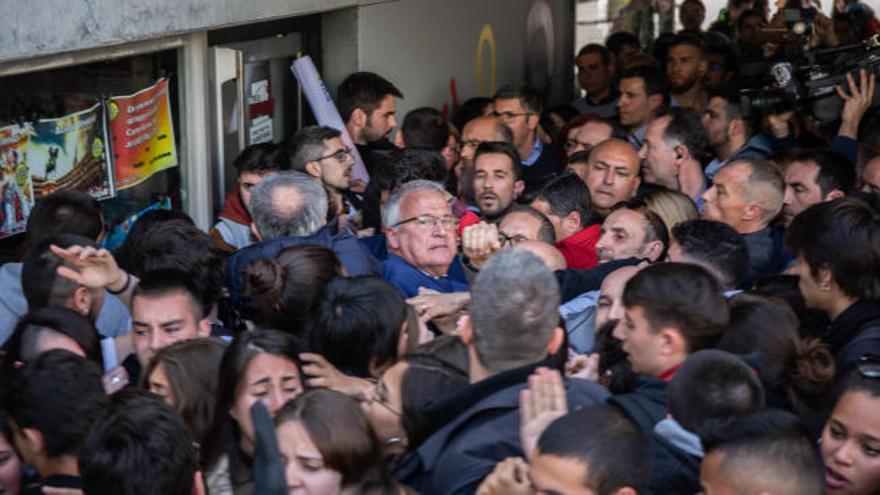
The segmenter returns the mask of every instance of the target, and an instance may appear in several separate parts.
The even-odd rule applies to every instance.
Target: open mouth
[[[830,468],[826,468],[825,482],[828,487],[837,489],[842,487],[848,484],[849,480]]]

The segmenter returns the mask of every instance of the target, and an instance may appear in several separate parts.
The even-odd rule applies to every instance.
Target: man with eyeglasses
[[[289,144],[288,149],[292,169],[305,173],[321,181],[330,195],[330,204],[345,208],[343,201],[344,195],[350,190],[352,169],[354,165],[354,161],[351,155],[351,151],[342,140],[340,131],[329,127],[321,126],[307,126],[298,131]]]
[[[536,187],[542,179],[555,174],[561,170],[561,162],[553,146],[545,145],[539,137],[537,132],[542,110],[541,95],[534,89],[528,86],[507,85],[503,87],[495,94],[494,99],[495,110],[492,114],[512,130],[514,144],[523,166],[523,178],[527,190]]]
[[[387,238],[388,256],[382,265],[383,278],[397,287],[407,298],[417,296],[421,287],[443,293],[466,291],[468,287],[465,280],[450,277],[450,267],[458,253],[455,231],[458,221],[452,212],[447,193],[439,183],[423,180],[415,180],[402,185],[393,192],[384,205],[382,213]]]
[[[570,162],[571,157],[577,153],[585,151],[589,152],[593,148],[600,143],[612,137],[616,134],[614,125],[608,120],[595,116],[583,116],[588,119],[580,126],[575,134],[564,143],[566,154]]]

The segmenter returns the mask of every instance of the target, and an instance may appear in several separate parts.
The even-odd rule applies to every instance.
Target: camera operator
[[[851,73],[846,75],[846,88],[836,85],[835,90],[837,94],[844,102],[843,108],[841,112],[841,122],[836,135],[830,142],[831,148],[845,156],[854,167],[856,163],[858,152],[858,130],[862,118],[870,107],[874,98],[876,86],[876,78],[874,74],[868,75],[863,68],[859,73],[859,83],[855,82]],[[803,119],[803,113],[799,114],[800,119],[795,122],[795,112],[791,110],[767,115],[767,127],[772,138],[771,143],[772,148],[776,150],[794,147],[806,141],[815,146],[815,139],[812,135],[810,139],[799,139],[800,135],[809,132],[809,119]],[[810,134],[821,136],[816,131]]]

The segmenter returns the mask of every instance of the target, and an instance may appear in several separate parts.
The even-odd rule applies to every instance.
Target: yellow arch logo
[[[477,83],[480,93],[486,97],[490,97],[495,93],[496,83],[496,48],[493,30],[490,24],[484,24],[481,30],[477,46],[476,61],[476,69]],[[489,88],[486,88],[484,79],[483,54],[483,46],[489,44],[490,60]]]

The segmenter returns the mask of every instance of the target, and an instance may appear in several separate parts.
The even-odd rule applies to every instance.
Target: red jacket
[[[557,247],[565,258],[568,268],[579,270],[594,268],[598,263],[598,256],[596,245],[600,237],[601,224],[594,224],[558,242]]]

